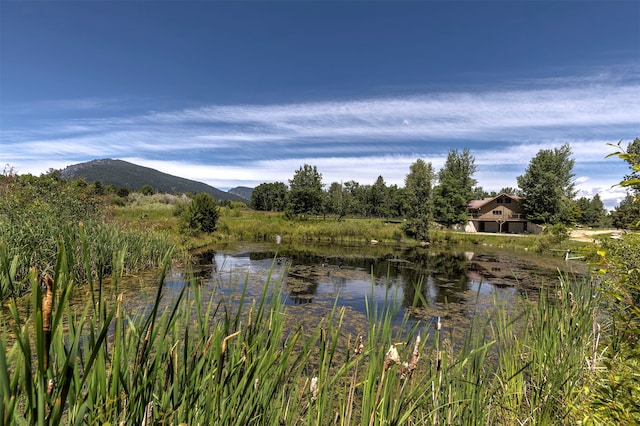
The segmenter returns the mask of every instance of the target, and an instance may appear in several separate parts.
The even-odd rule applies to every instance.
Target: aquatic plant
[[[230,305],[214,291],[206,300],[194,277],[171,300],[164,297],[164,283],[171,253],[164,253],[163,267],[157,272],[155,297],[146,311],[130,311],[119,291],[125,271],[126,250],[116,251],[112,263],[112,286],[106,287],[103,275],[86,274],[86,287],[77,287],[69,259],[75,255],[60,243],[51,274],[42,276],[32,268],[27,280],[31,288],[30,309],[21,312],[18,299],[12,298],[3,317],[0,344],[0,417],[4,424],[159,424],[364,424],[571,424],[579,415],[580,387],[590,375],[594,356],[595,293],[588,281],[572,282],[561,276],[556,287],[541,290],[536,301],[521,298],[516,309],[497,300],[492,314],[476,318],[460,344],[451,337],[455,326],[440,318],[427,324],[405,322],[401,328],[392,324],[400,304],[394,303],[392,294],[383,302],[366,304],[369,321],[367,332],[353,337],[343,329],[345,310],[334,303],[333,309],[314,326],[291,317],[283,303],[282,280],[269,275],[259,297],[248,297],[249,275],[238,285],[238,299]],[[79,309],[70,305],[71,294],[81,288],[89,289],[85,304]],[[79,254],[87,270],[96,262],[90,249]],[[5,251],[0,251],[0,265],[12,265]],[[5,277],[13,272],[4,268]]]

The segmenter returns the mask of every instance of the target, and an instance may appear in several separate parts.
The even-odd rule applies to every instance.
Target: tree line
[[[517,177],[518,188],[506,187],[497,192],[486,192],[473,177],[476,171],[475,159],[468,148],[461,150],[451,149],[442,168],[436,172],[430,162],[419,159],[411,165],[404,181],[404,187],[386,184],[381,174],[373,184],[361,184],[353,180],[325,185],[316,166],[305,164],[299,168],[288,182],[263,183],[254,188],[250,204],[253,209],[264,211],[284,212],[289,218],[299,217],[335,215],[339,218],[351,216],[407,219],[405,230],[410,235],[425,239],[429,223],[435,222],[447,227],[465,224],[469,220],[467,206],[471,200],[495,196],[501,193],[522,197],[523,207],[530,221],[540,224],[564,224],[571,225],[632,227],[640,218],[640,212],[636,200],[640,185],[628,187],[629,194],[612,213],[608,215],[600,196],[576,198],[573,168],[575,163],[570,145],[565,144],[557,148],[540,150],[531,160],[523,175]],[[640,139],[636,138],[626,149],[629,153],[640,153]],[[632,170],[634,164],[627,159]],[[631,174],[637,177],[637,172]]]

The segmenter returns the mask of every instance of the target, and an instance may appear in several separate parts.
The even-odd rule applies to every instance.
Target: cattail
[[[397,350],[393,344],[392,344],[386,354],[385,358],[384,367],[384,371],[388,370],[392,365],[396,364],[400,364],[400,358]]]
[[[147,426],[153,424],[152,416],[153,414],[153,403],[149,402],[146,407],[145,410],[143,419],[141,425],[143,426]]]
[[[318,377],[316,376],[311,379],[310,388],[311,397],[312,401],[316,401],[318,394]]]
[[[50,396],[52,395],[54,387],[54,381],[53,379],[49,379],[48,381],[47,388],[47,395]]]
[[[363,352],[364,346],[363,337],[361,334],[358,338],[356,346],[354,350],[354,352],[356,356],[361,354]]]
[[[241,332],[241,330],[239,330],[225,337],[222,342],[221,346],[219,364],[217,370],[217,375],[216,382],[221,384],[222,376],[222,372],[225,361],[226,350],[228,341],[233,338],[237,337]]]
[[[379,402],[383,384],[385,379],[386,372],[392,365],[396,364],[400,364],[400,358],[396,348],[394,344],[392,344],[386,354],[383,368],[378,386],[374,403],[372,407],[377,407]],[[373,426],[376,417],[375,412],[371,414],[370,419],[369,426]]]
[[[419,346],[421,339],[419,333],[416,337],[414,348],[409,358],[409,360],[403,363],[400,369],[400,375],[401,379],[405,379],[408,376],[414,371],[417,366],[418,361],[420,356],[419,351]]]
[[[573,294],[574,293],[570,292],[568,294],[570,308],[571,310],[571,315],[573,315],[574,311],[575,311],[576,305]]]
[[[43,301],[42,312],[44,343],[44,368],[48,370],[49,360],[49,356],[51,340],[51,316],[53,304],[53,288],[54,280],[48,273],[44,277],[44,282],[46,286],[46,293]]]
[[[419,351],[419,347],[421,340],[420,334],[418,334],[415,340],[414,349],[411,355],[410,361],[409,363],[410,371],[412,371],[416,368],[418,360],[419,360],[420,356]]]

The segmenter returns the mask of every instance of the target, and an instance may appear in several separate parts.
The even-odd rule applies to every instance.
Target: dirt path
[[[614,234],[618,232],[614,229],[602,230],[578,229],[575,229],[571,231],[570,239],[577,241],[586,242],[590,242],[594,240],[594,235],[605,234]]]

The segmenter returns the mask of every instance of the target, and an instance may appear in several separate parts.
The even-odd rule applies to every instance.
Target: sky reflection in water
[[[439,316],[451,324],[463,325],[478,315],[483,315],[493,308],[495,300],[510,302],[516,294],[534,295],[541,285],[555,285],[558,281],[558,270],[585,273],[586,265],[576,262],[567,264],[560,258],[533,255],[529,253],[495,249],[438,251],[421,248],[374,248],[366,246],[342,248],[316,246],[292,249],[267,245],[205,252],[193,268],[193,272],[206,295],[213,293],[220,299],[233,304],[246,280],[248,302],[259,298],[270,274],[270,286],[275,289],[277,282],[282,281],[282,293],[289,314],[297,318],[308,317],[318,319],[328,314],[337,298],[339,306],[347,308],[349,320],[366,322],[366,301],[379,307],[392,302],[399,312],[397,322],[407,312],[413,320],[431,322]],[[186,270],[174,270],[166,283],[166,292],[178,291],[189,274]]]

